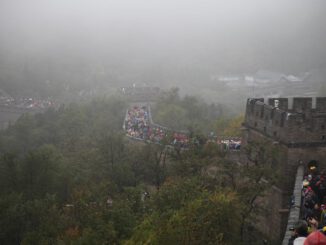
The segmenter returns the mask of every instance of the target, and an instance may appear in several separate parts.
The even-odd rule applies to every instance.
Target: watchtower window
[[[257,122],[256,123],[255,121],[254,126],[257,127]]]
[[[324,130],[325,129],[325,125],[321,125],[321,129]]]
[[[276,135],[277,137],[277,132],[275,130],[273,133],[274,138]]]
[[[326,136],[324,135],[322,135],[321,138],[322,140],[326,140]]]

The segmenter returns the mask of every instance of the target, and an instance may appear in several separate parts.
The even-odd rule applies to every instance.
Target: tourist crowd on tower
[[[289,245],[310,244],[326,244],[326,171],[319,171],[318,166],[316,161],[311,161],[308,165],[308,170],[303,180],[301,193],[302,197],[301,210],[301,218],[298,222],[294,228],[294,232],[292,237],[289,242]],[[319,241],[319,243],[315,243],[313,242]]]
[[[325,226],[326,224],[326,220],[323,215],[326,215],[326,172],[318,170],[317,161],[311,161],[308,165],[308,171],[304,178],[302,186],[303,186],[302,191],[302,217],[306,219],[313,218],[320,221],[320,225]]]

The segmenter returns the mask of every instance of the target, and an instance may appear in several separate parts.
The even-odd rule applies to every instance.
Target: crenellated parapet
[[[317,97],[316,100],[316,111],[318,112],[322,112],[326,113],[326,97]]]
[[[311,113],[313,109],[312,106],[312,98],[308,97],[302,97],[298,98],[293,98],[293,104],[292,111],[298,113]]]
[[[268,101],[268,105],[284,110],[287,110],[289,105],[289,103],[288,98],[269,98]]]
[[[246,113],[244,125],[273,139],[282,143],[295,145],[296,144],[326,144],[326,97],[311,98],[301,97],[294,98],[269,98],[265,104],[264,99],[260,98],[247,99]]]

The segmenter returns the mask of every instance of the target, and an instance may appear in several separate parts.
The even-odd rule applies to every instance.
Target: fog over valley
[[[267,93],[251,83],[243,90],[244,76],[254,77],[261,70],[268,81],[275,82],[275,73],[294,76],[311,82],[311,92],[319,91],[321,80],[325,78],[326,58],[325,2],[321,0],[309,1],[262,1],[254,0],[242,1],[238,0],[224,1],[186,1],[180,0],[154,1],[138,0],[108,1],[72,0],[66,1],[34,0],[28,1],[2,0],[0,4],[0,85],[11,94],[25,93],[30,94],[37,92],[46,95],[61,94],[68,86],[71,90],[94,89],[114,93],[116,87],[130,86],[134,83],[151,85],[166,88],[178,86],[183,94],[195,94],[206,98],[211,101],[220,100],[226,92],[236,96],[231,90],[236,89],[244,98],[251,95]],[[225,84],[224,77],[228,80],[240,80],[239,84]],[[280,93],[281,89],[275,89],[274,94]],[[299,95],[303,92],[299,89],[295,94]]]

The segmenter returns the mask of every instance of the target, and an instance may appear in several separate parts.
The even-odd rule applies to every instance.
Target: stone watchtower
[[[291,99],[285,98],[269,98],[266,104],[263,99],[247,99],[245,120],[244,125],[247,129],[244,138],[245,144],[258,137],[262,137],[270,140],[285,147],[287,151],[287,155],[286,164],[295,167],[300,159],[304,162],[312,160],[317,160],[322,165],[326,158],[326,97],[321,97],[317,98],[295,98]]]
[[[267,101],[262,98],[251,98],[247,100],[244,127],[243,144],[245,145],[255,141],[266,142],[267,147],[272,146],[276,147],[279,154],[275,169],[281,173],[280,180],[278,187],[280,191],[280,199],[279,209],[284,210],[288,205],[293,190],[297,169],[300,163],[306,164],[312,160],[316,160],[322,169],[326,169],[326,97],[311,98],[303,97],[301,98],[269,98]],[[282,233],[286,227],[284,227],[287,217],[287,213],[283,214],[278,214]],[[278,216],[274,212],[274,217]]]

